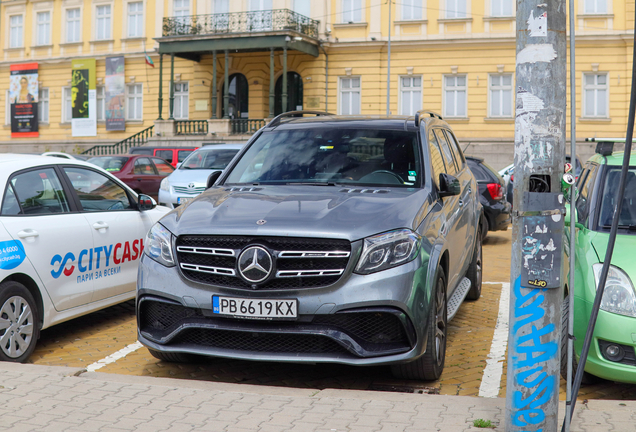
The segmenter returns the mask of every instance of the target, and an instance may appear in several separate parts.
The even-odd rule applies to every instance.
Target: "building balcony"
[[[304,16],[288,9],[267,10],[203,15],[195,15],[175,17],[168,17],[163,19],[163,37],[202,36],[200,35],[213,36],[234,35],[244,33],[262,33],[291,31],[310,38],[318,39],[319,31],[319,21]]]

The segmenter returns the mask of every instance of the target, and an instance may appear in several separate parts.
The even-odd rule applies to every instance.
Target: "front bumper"
[[[510,203],[504,200],[502,200],[497,203],[485,207],[486,215],[489,222],[489,226],[491,231],[507,230],[511,223],[511,215],[512,207]]]
[[[188,194],[175,192],[171,185],[169,191],[161,190],[160,188],[158,195],[158,203],[171,209],[177,208],[181,203],[179,203],[179,198],[195,199],[201,192],[194,193]]]
[[[357,365],[374,365],[406,362],[421,356],[426,348],[427,314],[430,296],[425,285],[427,262],[419,257],[410,263],[385,271],[363,276],[352,273],[353,262],[337,283],[326,287],[264,291],[211,286],[186,279],[177,267],[167,268],[144,256],[140,263],[137,298],[138,339],[146,346],[155,351],[188,353],[211,356],[251,360],[293,362],[324,362]],[[256,320],[215,316],[212,311],[212,295],[223,295],[247,298],[298,298],[298,319],[294,321]]]

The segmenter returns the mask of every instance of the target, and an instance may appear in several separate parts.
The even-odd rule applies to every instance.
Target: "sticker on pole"
[[[24,249],[20,241],[10,240],[12,241],[8,241],[0,242],[0,269],[6,270],[10,270],[15,268],[19,266],[24,260],[26,256]]]
[[[547,37],[547,12],[544,12],[540,15],[535,18],[534,15],[534,11],[531,11],[529,18],[527,21],[528,28],[531,37]]]

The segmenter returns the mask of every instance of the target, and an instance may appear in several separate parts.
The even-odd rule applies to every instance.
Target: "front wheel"
[[[479,299],[481,295],[482,283],[483,262],[482,257],[482,245],[481,228],[476,236],[475,246],[472,259],[465,276],[471,281],[471,288],[465,297],[469,300],[475,300]]]
[[[568,336],[569,304],[569,294],[564,298],[561,310],[562,314],[561,339],[560,341],[561,349],[561,360],[560,364],[561,374],[564,380],[567,380]],[[601,381],[601,379],[584,371],[583,373],[581,382],[584,384],[593,384]],[[572,354],[572,380],[576,374],[578,366],[575,353]]]
[[[426,352],[418,359],[409,363],[394,365],[391,367],[393,375],[398,378],[414,380],[420,380],[431,381],[439,379],[444,367],[447,336],[447,303],[446,280],[443,269],[439,268],[437,274],[434,294],[430,305],[427,344]]]
[[[0,283],[0,361],[25,362],[33,352],[39,335],[39,314],[35,300],[29,290],[22,284],[12,281]]]

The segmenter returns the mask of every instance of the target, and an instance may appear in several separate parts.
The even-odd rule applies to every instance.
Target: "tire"
[[[562,327],[560,343],[561,347],[561,357],[560,368],[563,379],[567,381],[567,360],[568,352],[567,354],[568,328],[569,304],[569,294],[564,299],[561,310],[562,314]],[[583,372],[582,380],[582,384],[593,384],[602,380],[600,378],[586,372]],[[578,363],[574,354],[572,360],[572,380],[577,372]]]
[[[408,363],[395,365],[391,366],[392,373],[397,378],[412,380],[418,380],[431,381],[439,379],[442,373],[444,367],[447,336],[447,303],[446,278],[443,269],[439,268],[437,272],[435,289],[432,306],[429,311],[428,328],[428,340],[426,352],[416,360]]]
[[[25,286],[17,282],[8,281],[0,284],[0,361],[18,362],[24,363],[34,351],[39,336],[40,326],[40,314],[33,296]]]
[[[158,351],[148,348],[149,351],[152,356],[162,361],[173,363],[190,363],[194,361],[195,357],[194,355],[183,353],[170,353],[166,352]]]
[[[466,296],[466,299],[471,300],[477,300],[481,297],[483,267],[482,244],[481,232],[478,232],[471,262],[465,276],[471,281],[471,287]]]
[[[484,240],[485,240],[488,234],[489,230],[489,223],[487,217],[484,215],[482,215],[481,222],[481,233],[480,233],[482,242]]]

